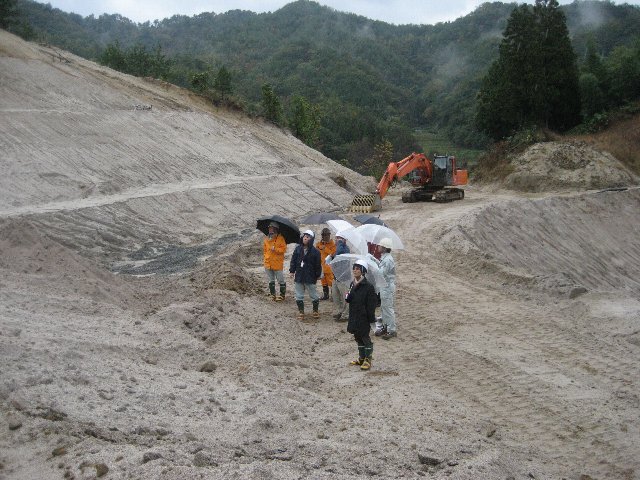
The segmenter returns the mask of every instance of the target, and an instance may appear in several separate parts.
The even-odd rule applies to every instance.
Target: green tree
[[[563,131],[576,125],[580,120],[580,98],[577,63],[570,42],[565,18],[556,0],[537,0],[533,8],[525,4],[514,9],[507,23],[499,51],[499,57],[490,68],[482,83],[477,99],[476,116],[476,125],[496,141],[527,126],[541,126]]]
[[[6,29],[7,28],[16,22],[16,19],[18,15],[17,0],[0,0],[0,28]]]
[[[533,10],[537,21],[537,40],[539,44],[541,56],[538,66],[541,70],[541,77],[538,85],[543,94],[544,99],[534,119],[538,125],[542,125],[558,131],[565,131],[580,123],[580,113],[581,107],[578,69],[576,56],[572,47],[564,13],[559,7],[557,0],[536,0]]]
[[[120,46],[119,42],[117,41],[114,43],[108,44],[101,54],[98,59],[99,63],[115,70],[121,71],[125,71],[127,62],[126,63],[125,53]]]
[[[283,122],[283,109],[280,100],[269,83],[262,86],[262,96],[263,94],[262,102],[263,114],[267,120],[279,126],[281,126]]]
[[[580,77],[580,89],[582,101],[582,112],[585,119],[589,119],[595,114],[602,112],[605,108],[605,97],[600,87],[600,83],[595,75],[591,73],[583,73]]]
[[[137,44],[126,50],[122,49],[118,41],[114,43],[109,44],[99,56],[98,61],[102,64],[119,71],[137,76],[150,76],[157,78],[166,79],[169,73],[171,63],[164,55],[159,45],[150,52],[144,45]]]
[[[318,106],[311,105],[304,97],[297,95],[293,97],[291,104],[291,113],[289,121],[289,125],[294,135],[308,145],[313,146],[317,144],[320,126],[320,111]]]
[[[631,48],[622,46],[615,48],[611,54],[607,59],[606,63],[609,74],[610,90],[610,98],[615,105],[622,105],[632,100],[640,98],[640,38],[636,43],[635,48]]]
[[[218,71],[215,77],[213,85],[213,89],[219,93],[222,99],[227,95],[231,94],[233,90],[232,86],[231,75],[228,69],[223,65]]]
[[[387,139],[383,139],[381,142],[374,145],[374,151],[373,155],[365,160],[364,165],[368,173],[378,179],[380,179],[386,170],[389,164],[393,159],[393,144]]]
[[[200,92],[204,92],[209,89],[209,77],[210,75],[208,71],[204,71],[206,72],[195,73],[191,75],[189,81],[191,86],[195,91]]]

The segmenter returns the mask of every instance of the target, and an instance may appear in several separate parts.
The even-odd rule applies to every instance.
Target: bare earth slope
[[[264,299],[260,233],[253,229],[256,216],[274,212],[299,218],[307,212],[347,206],[353,190],[365,190],[368,181],[321,156],[279,130],[232,114],[214,111],[175,88],[121,75],[70,55],[27,44],[0,31],[0,141],[2,145],[0,213],[0,479],[96,478],[251,479],[451,478],[456,479],[640,479],[640,387],[640,289],[639,190],[546,192],[545,196],[468,188],[462,202],[402,204],[396,190],[384,198],[381,216],[403,239],[407,250],[394,253],[398,267],[398,337],[387,342],[375,339],[373,368],[368,374],[348,365],[357,349],[344,324],[332,322],[330,302],[321,302],[321,319],[313,324],[296,321],[292,297],[279,304]],[[123,271],[159,274],[143,277],[112,274],[104,265]],[[135,104],[153,104],[152,110],[132,110]],[[327,177],[346,178],[348,190]],[[29,88],[6,81],[21,76]]]
[[[311,208],[331,211],[348,202],[355,190],[361,190],[371,182],[333,162],[273,126],[206,105],[202,99],[163,82],[136,78],[106,69],[68,53],[24,42],[3,31],[0,35],[0,92],[1,104],[0,169],[0,216],[48,213],[36,220],[56,230],[60,241],[70,237],[75,245],[80,240],[91,248],[126,249],[146,243],[200,242],[215,229],[217,235],[236,235],[239,231],[255,228],[255,217],[276,212],[294,217],[310,212]],[[331,179],[344,178],[345,189]],[[151,110],[139,110],[138,106],[151,106]],[[86,226],[100,233],[87,233]]]

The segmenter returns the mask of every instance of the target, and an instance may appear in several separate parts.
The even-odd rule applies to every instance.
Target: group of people
[[[376,324],[374,335],[387,340],[398,336],[395,318],[395,262],[391,255],[392,241],[388,238],[383,238],[376,247],[379,258],[378,267],[385,282],[380,288],[379,298],[371,281],[367,279],[367,266],[364,260],[356,260],[352,268],[352,281],[347,284],[340,282],[335,279],[329,262],[338,255],[351,253],[344,237],[337,233],[335,242],[330,238],[331,232],[327,227],[321,231],[321,240],[314,245],[315,235],[312,230],[305,230],[292,255],[289,267],[290,276],[294,279],[295,299],[298,311],[298,320],[305,320],[305,291],[311,300],[312,308],[312,317],[317,320],[320,316],[319,305],[321,298],[317,289],[317,283],[319,279],[323,288],[322,300],[328,300],[330,291],[334,306],[334,321],[348,321],[347,331],[353,335],[358,347],[358,358],[352,361],[350,365],[357,365],[363,370],[370,370],[372,363],[373,343],[370,336],[371,324]],[[286,241],[279,231],[281,226],[276,222],[270,222],[263,245],[264,255],[264,264],[269,286],[269,295],[275,302],[284,300],[286,293],[286,283],[283,272]],[[375,312],[379,303],[382,316],[376,317]]]

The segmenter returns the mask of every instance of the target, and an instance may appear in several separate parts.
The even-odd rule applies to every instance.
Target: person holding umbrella
[[[296,246],[291,259],[289,271],[291,276],[295,282],[295,297],[298,310],[298,319],[303,321],[305,317],[304,304],[305,289],[307,291],[312,302],[313,312],[313,319],[319,319],[319,297],[316,286],[317,280],[322,276],[322,267],[320,259],[320,252],[313,246],[314,234],[310,229],[303,232],[300,243]]]
[[[397,336],[397,328],[395,316],[395,279],[396,275],[395,262],[391,254],[393,242],[390,238],[383,238],[378,245],[378,250],[381,256],[379,264],[379,268],[386,283],[386,285],[380,289],[381,311],[381,325],[377,323],[376,327],[375,336],[381,336],[385,341]]]
[[[353,279],[345,299],[349,306],[349,318],[347,327],[347,331],[354,335],[354,339],[358,346],[358,358],[350,362],[350,365],[359,365],[361,370],[369,370],[372,365],[372,360],[373,344],[370,337],[370,324],[375,322],[375,311],[377,304],[377,298],[374,287],[366,278],[367,269],[365,260],[357,260],[353,265],[352,269]]]
[[[349,286],[349,282],[343,283],[336,278],[335,277],[332,286],[332,295],[334,306],[334,313],[333,317],[336,322],[343,321],[342,317],[346,309],[347,305],[345,301],[345,296]],[[336,234],[336,249],[335,254],[327,256],[327,261],[330,261],[339,255],[351,253],[344,237],[340,235],[341,231]]]
[[[321,230],[321,240],[316,243],[316,248],[320,251],[322,268],[324,274],[321,278],[321,282],[323,289],[323,296],[320,300],[329,300],[329,293],[333,283],[333,274],[330,266],[325,263],[327,256],[331,256],[336,253],[336,243],[330,238],[331,234],[330,229],[326,227]]]
[[[264,237],[263,246],[264,267],[269,283],[269,294],[272,300],[277,301],[283,301],[286,293],[286,284],[283,273],[284,257],[287,246],[285,239],[279,232],[280,226],[279,222],[271,221],[268,226],[268,235]],[[279,293],[276,295],[276,279],[279,284]]]

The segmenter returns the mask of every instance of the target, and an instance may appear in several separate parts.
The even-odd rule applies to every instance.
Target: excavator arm
[[[424,154],[413,153],[398,162],[391,162],[388,166],[381,178],[377,186],[375,194],[360,195],[356,195],[352,202],[350,210],[353,212],[372,212],[381,208],[381,200],[386,194],[389,188],[396,182],[410,173],[415,172],[411,182],[414,185],[424,185],[429,182],[432,176],[432,164]]]
[[[424,154],[414,153],[398,162],[390,162],[379,182],[375,193],[382,199],[386,194],[389,188],[396,182],[410,173],[415,171],[415,176],[411,183],[415,185],[424,185],[429,182],[432,176],[432,164]]]

